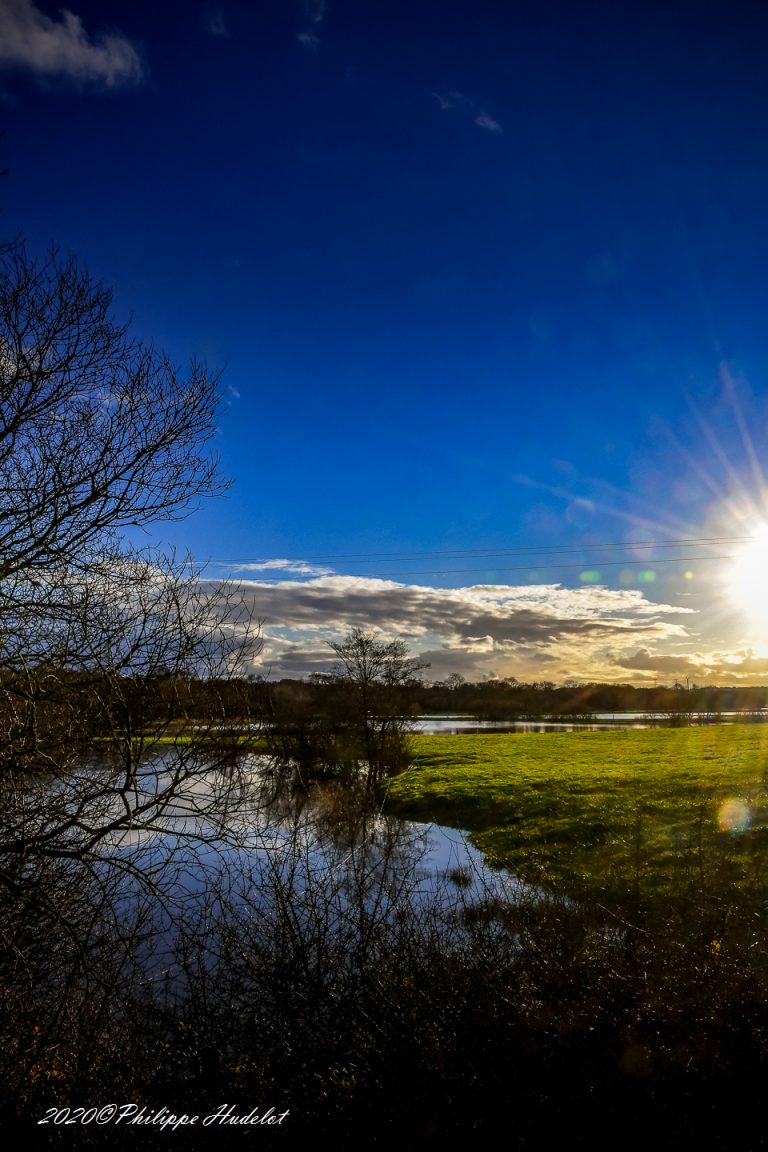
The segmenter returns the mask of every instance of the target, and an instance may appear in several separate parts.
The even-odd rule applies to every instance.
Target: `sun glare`
[[[762,627],[768,627],[768,525],[762,525],[754,534],[754,538],[750,543],[746,544],[735,559],[729,577],[730,592],[735,604],[753,624],[758,624]]]

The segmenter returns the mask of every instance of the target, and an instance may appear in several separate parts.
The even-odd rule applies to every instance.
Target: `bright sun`
[[[754,534],[754,538],[750,543],[746,544],[734,560],[729,576],[729,586],[731,595],[736,605],[752,623],[764,628],[768,626],[768,525],[762,525]]]

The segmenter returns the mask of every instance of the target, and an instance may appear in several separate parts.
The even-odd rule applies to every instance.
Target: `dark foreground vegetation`
[[[453,794],[466,816],[472,766],[477,772],[477,825],[501,817],[526,883],[500,891],[492,876],[450,866],[428,897],[419,864],[420,842],[397,819],[380,815],[365,782],[333,781],[293,790],[283,767],[249,791],[251,764],[244,756],[235,775],[259,834],[220,830],[190,844],[191,853],[154,840],[130,860],[137,870],[154,863],[150,898],[142,876],[83,869],[80,862],[59,859],[47,872],[47,900],[6,901],[4,913],[2,1124],[39,1146],[163,1147],[170,1136],[179,1147],[240,1146],[247,1136],[241,1128],[199,1127],[226,1102],[240,1115],[273,1108],[284,1124],[257,1135],[274,1143],[330,1137],[337,1147],[436,1147],[449,1137],[493,1140],[501,1124],[512,1147],[537,1149],[560,1136],[563,1114],[568,1117],[570,1145],[587,1148],[622,1131],[629,1146],[763,1148],[762,1086],[768,1066],[768,990],[766,756],[763,727],[714,727],[700,730],[420,739],[418,767],[395,777],[390,789],[429,800],[425,775],[442,781],[437,811],[447,819]],[[155,1126],[35,1126],[51,1110],[112,1103],[202,1118],[171,1133]],[[199,900],[182,895],[190,863],[202,871]],[[722,805],[740,799],[752,817]]]
[[[643,812],[628,855],[632,867],[603,886],[583,865],[591,846],[562,834],[557,807],[572,815],[571,797],[542,785],[540,811],[508,822],[525,886],[449,865],[436,885],[422,875],[418,836],[380,809],[384,784],[411,777],[408,717],[450,695],[450,708],[498,715],[555,699],[553,686],[423,686],[403,646],[355,629],[334,649],[330,676],[305,686],[264,686],[246,678],[260,634],[236,588],[201,582],[185,562],[128,545],[122,531],[181,515],[220,487],[208,449],[221,399],[217,376],[195,362],[184,373],[111,320],[109,294],[67,256],[35,263],[20,245],[5,245],[0,255],[0,1126],[28,1147],[190,1148],[295,1145],[330,1137],[337,1148],[442,1146],[450,1136],[537,1149],[567,1133],[570,1146],[646,1142],[657,1148],[754,1148],[765,1144],[762,1092],[768,1067],[768,953],[765,836],[758,820],[739,868],[701,815],[684,853],[687,864],[657,888]],[[525,840],[572,849],[574,867],[540,869]],[[589,834],[608,859],[613,825],[601,817]],[[276,1118],[282,1123],[250,1127],[221,1123],[228,1116]],[[551,778],[561,771],[567,748],[552,742]],[[610,707],[593,687],[574,707]]]
[[[701,877],[656,900],[627,891],[625,900],[607,903],[586,888],[581,899],[524,887],[515,899],[470,895],[469,875],[446,876],[443,898],[430,904],[419,898],[420,879],[395,828],[354,812],[345,795],[324,795],[324,853],[311,861],[299,829],[258,874],[210,878],[207,899],[173,920],[173,956],[167,935],[154,940],[149,908],[116,918],[62,867],[57,897],[70,908],[66,925],[35,905],[4,916],[7,938],[3,985],[2,1124],[41,1146],[164,1147],[170,1133],[150,1127],[34,1127],[48,1108],[132,1103],[205,1117],[230,1102],[239,1111],[290,1110],[283,1126],[258,1137],[295,1142],[329,1135],[339,1147],[435,1147],[449,1137],[492,1140],[501,1124],[512,1147],[541,1148],[568,1116],[570,1145],[585,1147],[620,1130],[660,1148],[763,1146],[763,1081],[768,1057],[768,948],[763,877],[741,887],[705,863]],[[171,1134],[180,1147],[243,1146],[244,1131],[190,1129]]]

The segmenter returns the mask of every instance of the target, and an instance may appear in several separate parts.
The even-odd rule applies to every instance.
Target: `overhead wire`
[[[628,550],[639,548],[664,548],[747,543],[754,540],[755,536],[725,537],[683,537],[675,539],[593,543],[546,547],[531,546],[527,547],[437,550],[422,550],[409,552],[324,554],[304,554],[294,557],[280,557],[287,563],[343,561],[361,563],[387,563],[438,557],[455,557],[468,556],[487,557],[513,555],[557,555],[621,549]],[[208,566],[231,566],[239,564],[257,564],[273,562],[275,558],[260,555],[222,560],[208,560]]]
[[[487,564],[464,568],[421,568],[404,571],[387,571],[385,578],[446,575],[465,575],[480,572],[487,574],[588,569],[592,567],[637,567],[736,559],[733,554],[705,554],[674,556],[638,557],[630,554],[617,560],[595,558],[594,553],[623,551],[629,553],[639,549],[680,549],[693,546],[740,545],[754,541],[756,536],[741,536],[681,537],[676,539],[628,541],[607,541],[576,546],[570,544],[562,546],[435,550],[390,553],[308,554],[298,557],[279,559],[257,556],[226,560],[210,560],[201,564],[201,568],[241,568],[240,575],[244,577],[248,568],[264,583],[284,582],[285,576],[268,577],[265,573],[272,571],[290,572],[293,565],[320,565],[344,560],[345,565],[380,565],[446,559],[474,558],[478,560],[522,556],[531,557],[526,563],[514,565]],[[548,558],[576,555],[583,557],[579,562],[553,562]],[[362,579],[374,578],[376,573],[335,573]],[[297,566],[294,576],[321,576],[322,572],[302,571]]]

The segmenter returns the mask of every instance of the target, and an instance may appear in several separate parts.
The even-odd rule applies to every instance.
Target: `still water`
[[[729,711],[720,713],[684,713],[676,714],[645,712],[597,712],[585,720],[552,719],[505,721],[483,721],[467,715],[445,716],[424,716],[415,722],[414,731],[425,734],[470,734],[514,732],[557,732],[591,730],[611,730],[619,728],[635,728],[668,727],[683,723],[693,725],[716,723],[731,723],[741,721],[768,721],[768,713],[742,712]]]
[[[322,919],[336,930],[353,933],[369,921],[390,925],[418,917],[438,924],[446,939],[460,940],[473,913],[543,896],[505,872],[491,869],[461,831],[432,824],[416,824],[378,813],[355,811],[342,790],[321,787],[302,800],[274,788],[264,757],[243,757],[238,786],[223,804],[220,773],[196,774],[150,829],[132,829],[115,836],[111,858],[122,870],[121,908],[126,920],[141,914],[146,935],[139,959],[151,978],[176,991],[184,984],[183,964],[179,959],[179,931],[198,942],[217,937],[223,924],[243,923],[249,932],[259,920],[269,932],[281,917],[287,918],[293,930],[311,933]],[[175,772],[172,750],[156,759],[149,788],[156,793]],[[209,963],[215,963],[216,948],[211,946]]]
[[[424,734],[440,734],[444,735],[497,733],[555,732],[611,729],[619,727],[633,727],[642,728],[651,726],[650,721],[641,713],[634,719],[620,722],[599,717],[584,722],[566,721],[532,720],[508,721],[480,721],[470,717],[423,717],[415,723],[414,731]]]

